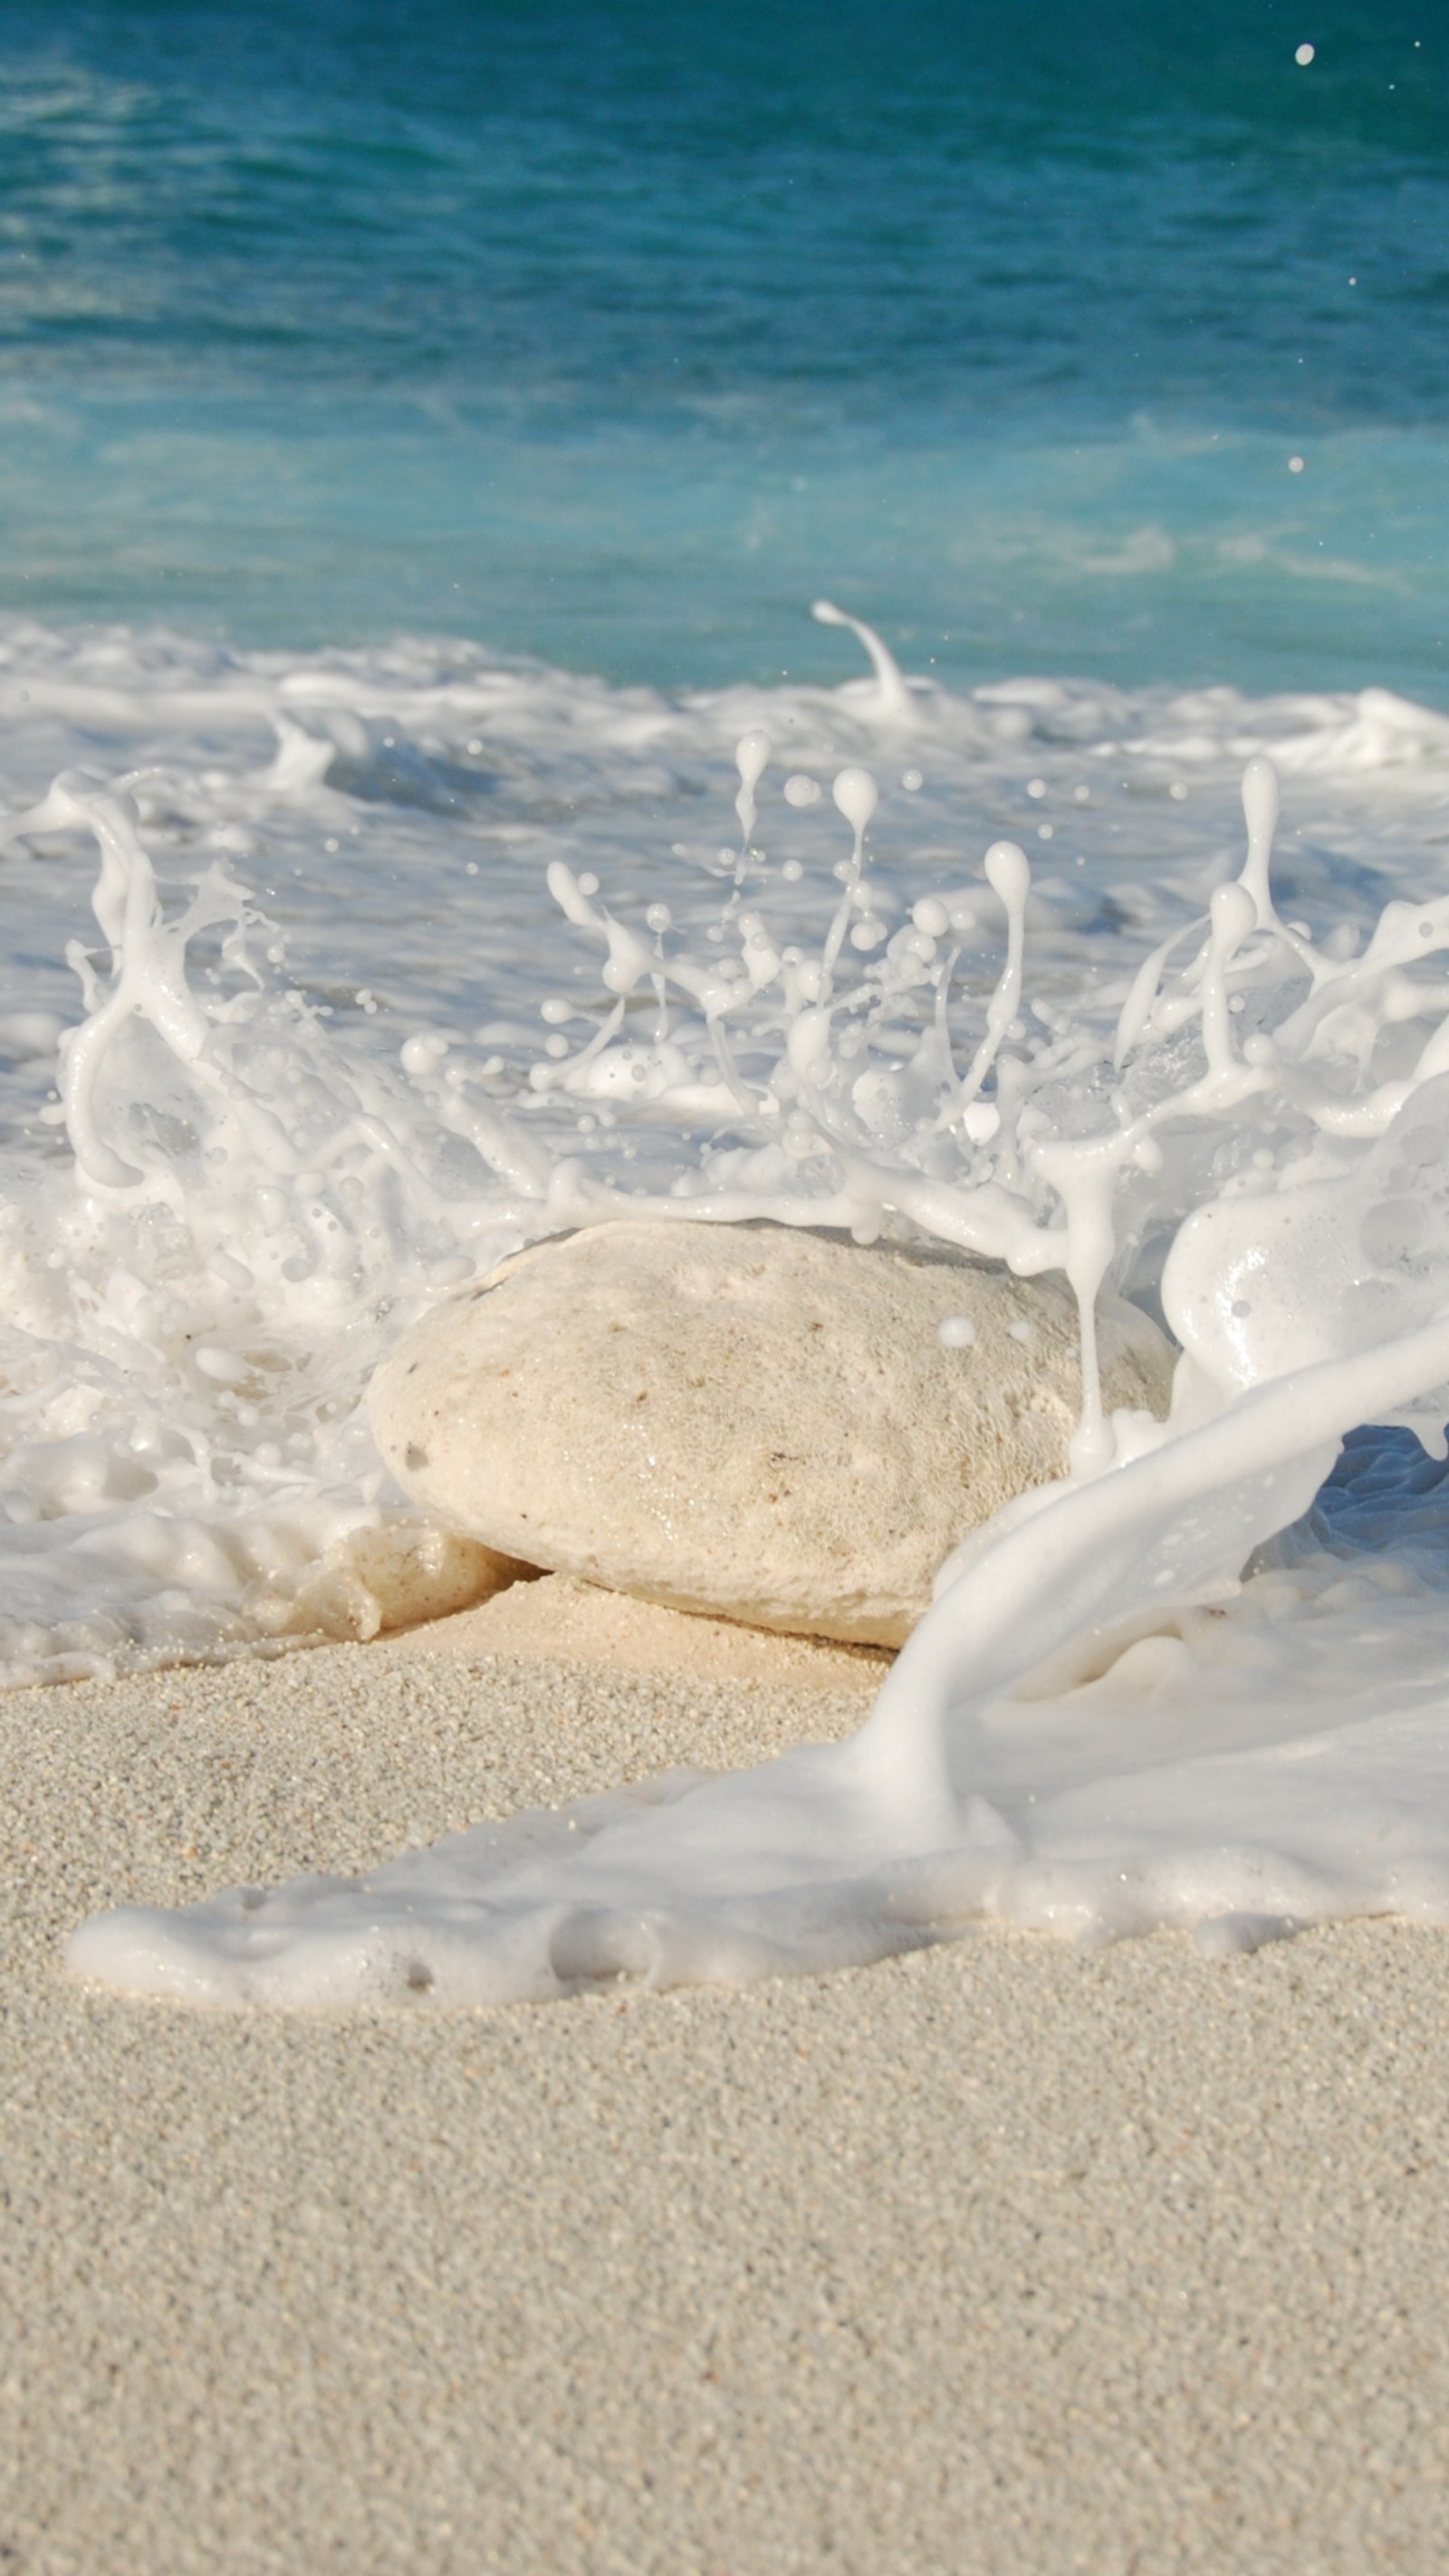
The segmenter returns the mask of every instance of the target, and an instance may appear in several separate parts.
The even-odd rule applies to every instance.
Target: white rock
[[[788,1229],[645,1222],[608,1224],[532,1248],[466,1295],[424,1317],[379,1370],[370,1396],[375,1435],[392,1471],[427,1515],[506,1555],[680,1609],[712,1613],[775,1630],[898,1645],[928,1605],[934,1573],[958,1541],[1016,1493],[1063,1473],[1079,1397],[1076,1310],[1063,1290],[953,1258],[859,1247]],[[1166,1412],[1172,1355],[1162,1335],[1134,1310],[1120,1309],[1103,1324],[1106,1403]],[[939,1336],[947,1319],[958,1319],[951,1348]]]

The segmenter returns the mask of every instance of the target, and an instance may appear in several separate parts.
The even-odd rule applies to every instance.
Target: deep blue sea
[[[1421,0],[1094,0],[794,1],[789,10],[624,0],[243,0],[12,0],[0,10],[0,607],[53,622],[154,621],[247,645],[361,645],[401,632],[470,636],[498,653],[660,686],[843,676],[856,662],[804,612],[826,590],[882,626],[911,665],[959,683],[1025,670],[1261,689],[1389,683],[1431,701],[1449,694],[1449,26]]]

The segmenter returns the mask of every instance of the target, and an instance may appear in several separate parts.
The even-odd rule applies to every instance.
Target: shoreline
[[[84,1913],[131,1896],[164,1903],[309,1866],[347,1870],[490,1813],[571,1797],[683,1761],[730,1767],[858,1724],[874,1680],[768,1682],[420,1648],[421,1632],[387,1642],[12,1693],[0,1705],[6,1927],[0,1973],[6,2354],[0,2388],[0,2563],[40,2576],[192,2576],[192,2571],[500,2576],[767,2576],[819,2568],[891,2576],[1363,2571],[1441,2565],[1438,2490],[1449,2462],[1449,2089],[1445,2085],[1449,1942],[1401,1923],[1355,1922],[1221,1963],[1166,1935],[1083,1957],[1045,1937],[997,1931],[840,1976],[489,2011],[205,2012],[90,1993],[60,1967],[59,1944]]]

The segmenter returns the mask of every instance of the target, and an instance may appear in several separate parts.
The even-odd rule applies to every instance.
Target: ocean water
[[[889,631],[911,665],[959,682],[1026,670],[1266,689],[1386,684],[1432,698],[1444,666],[1449,263],[1446,39],[1415,0],[1317,6],[1304,67],[1300,15],[1264,0],[994,10],[971,0],[658,10],[638,0],[448,0],[411,14],[348,0],[224,10],[199,0],[9,2],[0,35],[0,607],[45,618],[164,623],[249,644],[315,648],[423,631],[662,688],[848,674],[801,610],[824,589]]]
[[[876,1955],[990,1909],[1099,1936],[1174,1920],[1227,1949],[1355,1906],[1449,1915],[1441,1491],[1422,1449],[1448,1414],[1441,1122],[1449,789],[1445,582],[1449,48],[1416,9],[1099,8],[602,9],[108,6],[0,14],[0,1311],[0,1669],[14,1682],[359,1634],[466,1592],[469,1570],[387,1477],[367,1423],[367,1381],[413,1319],[526,1239],[625,1209],[919,1235],[1071,1278],[1083,1309],[1084,1418],[1072,1481],[957,1567],[850,1755],[498,1835],[368,1884],[96,1928],[76,1955],[91,1974],[191,1995],[552,1994],[601,1976],[732,1975]],[[1104,1281],[1164,1315],[1186,1351],[1170,1436],[1093,1413],[1090,1315]]]

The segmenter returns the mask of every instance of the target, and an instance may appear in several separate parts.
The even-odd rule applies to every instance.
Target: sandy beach
[[[31,2576],[311,2576],[466,2576],[785,2576],[785,2570],[912,2576],[1439,2570],[1449,2441],[1448,1946],[1441,1935],[1368,1922],[1213,1964],[1172,1936],[1080,1956],[1053,1941],[994,1933],[854,1975],[477,2014],[207,2015],[87,1994],[62,1970],[59,1945],[85,1912],[131,1896],[164,1902],[301,1868],[348,1869],[491,1812],[560,1799],[679,1761],[732,1765],[857,1723],[876,1675],[796,1645],[752,1679],[682,1668],[739,1656],[740,1640],[653,1612],[605,1663],[541,1658],[539,1634],[487,1653],[477,1614],[402,1640],[0,1699],[4,1773],[0,2566]]]

